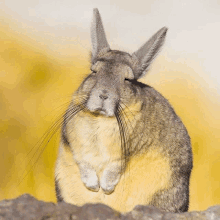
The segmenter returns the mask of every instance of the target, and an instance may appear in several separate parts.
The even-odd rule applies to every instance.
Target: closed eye
[[[90,69],[92,73],[97,73],[97,71]]]

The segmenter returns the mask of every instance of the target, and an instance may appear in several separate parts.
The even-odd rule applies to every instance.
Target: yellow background
[[[2,11],[0,26],[0,115],[1,119],[0,128],[0,138],[1,142],[0,153],[0,199],[13,198],[24,193],[29,193],[42,200],[55,202],[54,179],[54,165],[58,149],[59,131],[47,146],[48,137],[43,139],[43,136],[65,109],[73,91],[78,87],[89,70],[89,39],[83,38],[73,40],[62,38],[66,44],[62,44],[61,39],[52,33],[48,38],[43,38],[37,29],[32,29],[22,20],[12,18],[6,13]],[[198,54],[177,51],[172,46],[168,33],[168,48],[157,58],[148,74],[142,81],[151,85],[163,94],[170,102],[186,126],[191,137],[194,157],[194,165],[190,187],[190,210],[203,210],[212,205],[220,203],[220,177],[219,173],[220,161],[219,133],[220,127],[220,111],[219,86],[203,65],[204,57],[200,59]],[[106,29],[110,28],[113,32],[106,31],[113,50],[123,39],[117,40],[117,31],[122,34],[123,30],[112,27],[109,19]],[[79,36],[79,28],[72,24],[71,30]],[[83,31],[82,36],[89,37],[89,27]],[[130,50],[136,47],[136,43],[132,42]],[[153,32],[146,37],[142,36],[140,31],[141,40],[150,36]],[[103,20],[107,20],[101,10]],[[139,37],[138,31],[133,37]],[[92,5],[89,17],[92,16]],[[208,41],[203,43],[207,47]],[[217,59],[215,54],[212,59]]]

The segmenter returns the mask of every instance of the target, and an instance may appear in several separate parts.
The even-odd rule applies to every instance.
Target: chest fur
[[[100,116],[96,117],[91,115],[90,113],[80,112],[68,123],[67,128],[67,132],[70,145],[74,155],[73,155],[75,159],[80,160],[89,161],[94,167],[101,168],[107,163],[111,162],[113,160],[120,159],[121,155],[121,145],[120,134],[118,124],[116,118],[104,117]]]

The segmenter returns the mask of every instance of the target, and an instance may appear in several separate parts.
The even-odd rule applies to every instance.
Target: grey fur
[[[64,118],[64,124],[62,134],[62,142],[66,147],[70,147],[73,152],[74,158],[79,167],[81,178],[86,188],[95,192],[101,187],[106,194],[114,193],[114,190],[118,183],[123,172],[126,172],[127,164],[135,155],[145,154],[151,150],[155,149],[163,155],[169,162],[172,174],[169,188],[158,192],[152,197],[150,204],[158,207],[166,211],[177,212],[183,212],[188,210],[189,200],[189,182],[192,166],[192,154],[190,138],[185,127],[167,100],[153,88],[137,81],[149,67],[149,66],[157,54],[164,42],[167,30],[165,27],[161,29],[145,44],[141,48],[131,55],[127,53],[110,49],[108,45],[98,10],[94,9],[94,19],[92,27],[92,42],[93,46],[92,57],[91,73],[83,82],[74,94],[72,102]],[[69,126],[70,122],[74,124],[74,116],[80,111],[84,111],[96,117],[117,118],[120,133],[122,153],[121,158],[117,158],[106,166],[102,175],[99,180],[96,174],[96,168],[91,165],[91,161],[80,161],[74,151],[75,137],[77,137]],[[130,125],[126,117],[125,110],[128,110],[131,103],[136,104],[140,104],[138,111],[138,116],[134,124]],[[99,135],[96,130],[91,130],[94,136],[91,145],[95,143],[95,135]],[[57,195],[58,200],[62,195],[62,189],[57,189],[58,195]],[[82,100],[78,105],[75,100],[76,96]],[[73,135],[71,143],[70,135]],[[58,181],[59,176],[55,177]],[[57,187],[60,185],[56,182]]]
[[[98,9],[94,9],[93,11],[94,17],[93,15],[93,20],[91,28],[91,32],[92,48],[92,60],[94,60],[97,55],[104,50],[107,51],[110,49],[109,45],[107,41],[102,22]]]
[[[158,53],[160,49],[164,43],[166,35],[168,29],[165,27],[163,27],[148,40],[142,47],[132,54],[134,60],[135,58],[138,60],[138,64],[135,69],[136,74],[135,77],[137,79],[143,76],[141,75],[148,70],[151,63]]]

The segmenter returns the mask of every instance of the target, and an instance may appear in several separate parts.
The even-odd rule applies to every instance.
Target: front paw
[[[109,183],[104,180],[102,181],[101,182],[101,187],[104,193],[108,195],[114,192],[115,188],[116,185],[109,184]]]
[[[86,187],[88,189],[94,192],[98,192],[100,187],[98,178],[95,171],[89,171],[91,172],[82,173],[81,175],[81,179],[84,184]]]
[[[100,183],[102,189],[104,193],[108,195],[114,192],[115,188],[118,183],[120,179],[120,174],[118,173],[106,171],[105,170],[101,178]]]

